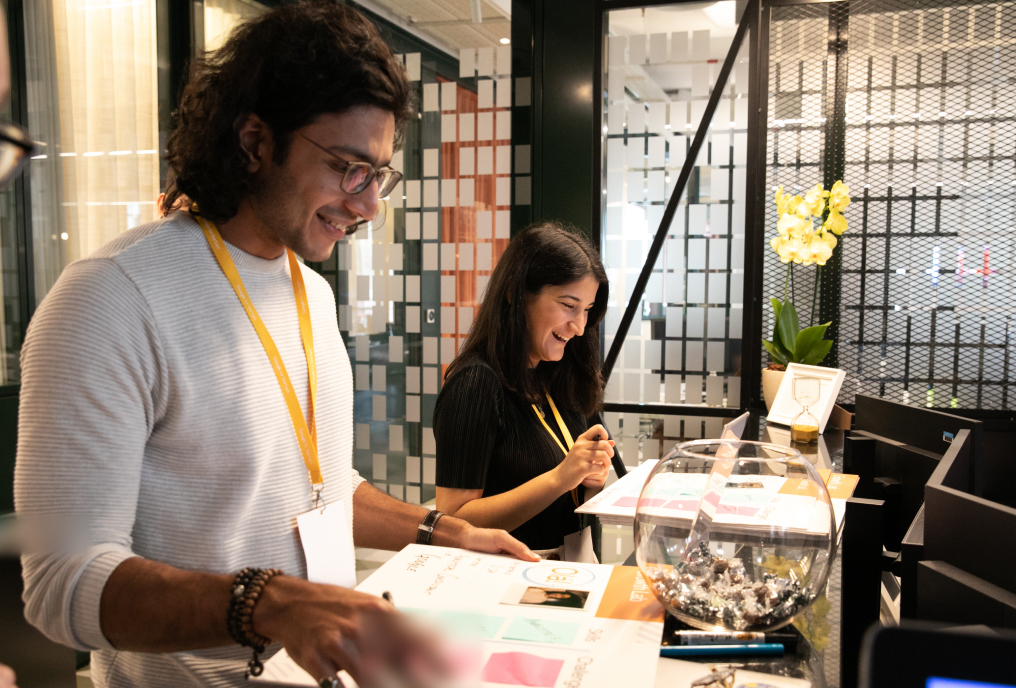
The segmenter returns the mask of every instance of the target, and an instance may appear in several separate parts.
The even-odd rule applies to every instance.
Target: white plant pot
[[[776,371],[767,369],[763,369],[762,374],[762,382],[763,394],[767,410],[771,410],[772,405],[777,395],[786,371]]]

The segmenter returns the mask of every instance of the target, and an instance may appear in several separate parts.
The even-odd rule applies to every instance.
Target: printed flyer
[[[664,611],[650,591],[637,568],[552,561],[525,562],[512,558],[436,546],[409,545],[356,588],[376,596],[389,591],[397,608],[442,631],[451,639],[476,643],[479,653],[477,665],[480,686],[533,686],[545,688],[612,688],[618,685],[653,685],[663,631]],[[260,680],[310,686],[316,683],[282,651],[269,661]]]

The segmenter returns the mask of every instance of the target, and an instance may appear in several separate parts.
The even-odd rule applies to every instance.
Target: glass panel
[[[13,182],[9,182],[7,186],[0,188],[0,385],[18,384],[19,380],[19,356],[22,330],[21,313],[21,297],[19,283],[18,245],[13,186]],[[0,110],[0,116],[6,121],[10,121],[12,111],[8,100]]]
[[[740,373],[743,278],[745,175],[747,136],[747,38],[718,108],[641,303],[641,311],[632,324],[606,390],[607,402],[700,404],[737,407],[740,403]],[[734,2],[721,2],[607,11],[605,15],[605,93],[603,139],[604,173],[602,253],[611,283],[611,299],[606,320],[606,351],[611,345],[695,133],[736,29]],[[700,436],[689,426],[686,437]]]
[[[515,203],[528,202],[521,190],[527,177],[512,177],[512,171],[529,171],[529,147],[512,149],[510,120],[513,96],[510,47],[497,39],[510,35],[510,23],[505,21],[482,25],[489,36],[466,37],[450,30],[438,38],[460,47],[458,60],[394,29],[382,32],[406,65],[420,110],[418,118],[408,124],[403,147],[390,164],[406,175],[387,198],[389,208],[384,221],[340,242],[322,272],[336,288],[340,329],[347,342],[355,383],[355,468],[381,490],[414,504],[435,499],[435,447],[432,426],[433,408],[446,371],[469,330],[491,271],[508,244],[514,180]]]
[[[233,27],[240,21],[255,17],[268,9],[260,3],[253,0],[204,0],[204,47],[206,52],[218,49],[228,36]]]
[[[1013,285],[1013,136],[1016,126],[1012,84],[1016,78],[1016,47],[1012,42],[1016,16],[1008,3],[988,2],[922,9],[867,0],[846,6],[820,5],[774,8],[770,35],[767,185],[796,192],[841,178],[851,187],[852,203],[845,214],[850,225],[834,255],[842,263],[823,270],[815,320],[834,320],[839,351],[824,362],[847,371],[839,402],[850,403],[858,392],[933,407],[1009,409],[1011,338],[1015,305]],[[816,268],[795,265],[791,289],[806,322],[810,320]],[[765,262],[765,294],[782,294],[787,269],[767,247]],[[839,60],[830,57],[827,38],[838,27],[850,37]],[[766,237],[775,234],[776,211],[767,198]],[[764,329],[771,333],[773,315],[765,309]]]
[[[41,301],[67,263],[88,255],[123,231],[156,219],[156,200],[159,194],[159,155],[155,0],[138,0],[128,3],[88,3],[86,7],[76,0],[25,3],[29,116],[28,128],[43,145],[46,156],[31,163],[32,212],[36,299]]]

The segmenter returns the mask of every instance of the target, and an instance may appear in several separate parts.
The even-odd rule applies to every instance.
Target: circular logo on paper
[[[570,564],[559,564],[557,565],[544,565],[531,567],[525,570],[523,574],[526,580],[537,585],[552,587],[566,587],[578,585],[586,585],[594,581],[595,577],[593,571]]]

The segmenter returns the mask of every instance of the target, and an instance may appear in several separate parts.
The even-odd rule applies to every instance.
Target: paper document
[[[797,532],[822,533],[828,530],[817,513],[815,496],[806,493],[807,481],[776,476],[733,476],[728,481],[713,520],[717,526],[726,525],[763,529],[777,523]],[[605,525],[633,525],[641,493],[650,474],[660,461],[651,460],[645,462],[575,510],[577,514],[593,514]],[[671,473],[659,477],[665,482],[660,493],[666,497],[643,500],[642,507],[649,515],[689,522],[694,518],[710,474],[700,473],[679,474]],[[842,526],[846,499],[852,495],[859,479],[857,475],[835,474],[820,468],[819,473],[829,490],[837,527]],[[732,489],[733,484],[744,485],[739,489]]]
[[[360,591],[379,596],[387,590],[400,610],[443,632],[451,642],[471,642],[476,657],[474,675],[463,686],[541,686],[547,688],[613,688],[619,685],[653,686],[663,629],[664,613],[637,568],[550,561],[531,563],[507,557],[433,546],[408,545],[356,588]],[[292,685],[317,685],[283,651],[268,661],[260,679]]]

